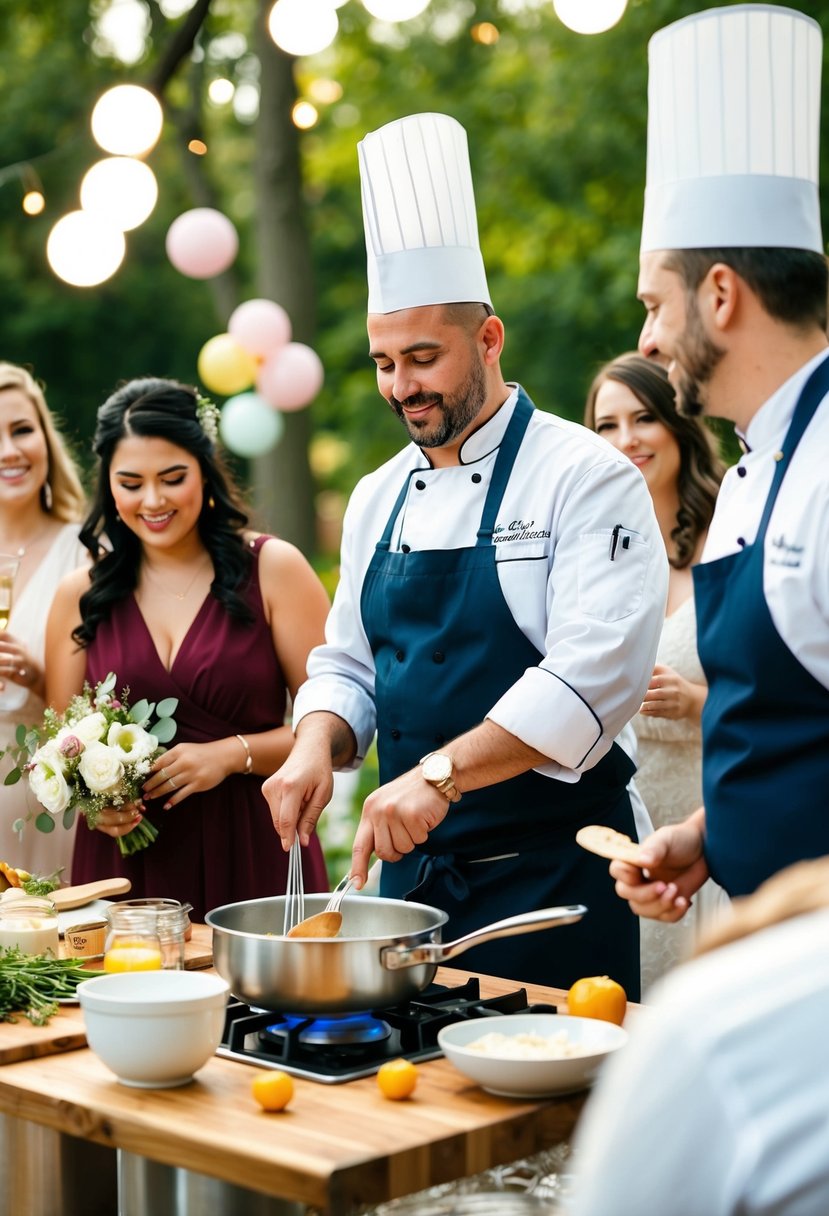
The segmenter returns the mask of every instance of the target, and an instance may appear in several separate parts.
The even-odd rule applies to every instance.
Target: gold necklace
[[[180,592],[175,591],[167,587],[162,583],[158,579],[149,566],[145,562],[144,571],[157,586],[167,594],[171,595],[179,601],[184,601],[192,589],[197,579],[210,560],[209,554],[206,554],[204,559],[198,566],[193,576],[184,591]]]

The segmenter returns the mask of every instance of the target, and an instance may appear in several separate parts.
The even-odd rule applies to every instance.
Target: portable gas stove
[[[260,1010],[233,999],[228,1004],[224,1034],[217,1055],[260,1066],[277,1069],[326,1084],[341,1083],[376,1073],[385,1061],[402,1057],[417,1063],[443,1055],[437,1044],[438,1030],[451,1023],[514,1013],[557,1013],[554,1005],[529,1004],[526,989],[520,988],[497,997],[481,998],[479,981],[474,977],[456,987],[433,985],[419,994],[417,999],[390,1008],[340,1016],[317,1017],[283,1014]]]

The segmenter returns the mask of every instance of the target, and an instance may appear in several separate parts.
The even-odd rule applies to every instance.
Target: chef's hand
[[[240,771],[240,744],[236,738],[228,738],[205,744],[185,743],[174,746],[156,759],[142,790],[143,797],[148,800],[164,799],[162,810],[169,810],[192,794],[213,789],[232,773]]]
[[[690,906],[692,897],[710,876],[703,853],[704,812],[701,808],[685,822],[660,828],[642,843],[640,853],[645,869],[619,860],[611,862],[610,872],[616,881],[616,893],[630,903],[631,909],[636,915],[671,923],[680,920]]]
[[[297,833],[302,846],[307,846],[323,811],[333,796],[333,770],[330,747],[322,735],[309,733],[298,738],[284,764],[264,782],[262,789],[269,806],[275,830],[280,836],[284,850],[289,850]]]
[[[372,793],[365,801],[352,852],[351,873],[359,890],[366,882],[372,852],[382,861],[396,861],[426,840],[430,832],[442,822],[451,806],[443,795],[423,779],[420,767],[403,774]]]
[[[95,825],[95,829],[116,839],[127,835],[139,825],[143,818],[143,804],[140,802],[128,803],[118,808],[107,808],[101,811]]]

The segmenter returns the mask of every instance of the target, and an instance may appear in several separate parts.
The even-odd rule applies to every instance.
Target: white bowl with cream
[[[607,1056],[626,1043],[628,1036],[624,1029],[612,1023],[595,1019],[552,1014],[513,1014],[456,1023],[440,1029],[437,1044],[455,1067],[489,1092],[501,1096],[523,1098],[548,1097],[578,1091],[590,1087]]]

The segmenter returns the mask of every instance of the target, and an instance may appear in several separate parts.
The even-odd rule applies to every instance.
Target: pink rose
[[[84,743],[75,735],[68,735],[62,741],[60,745],[60,751],[63,756],[70,759],[77,757],[84,751]]]

